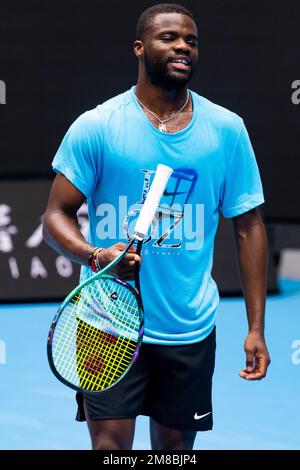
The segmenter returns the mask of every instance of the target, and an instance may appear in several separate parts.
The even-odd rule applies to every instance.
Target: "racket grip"
[[[162,196],[169,179],[173,171],[173,169],[160,163],[157,167],[155,175],[147,196],[145,201],[142,207],[140,214],[136,223],[134,234],[134,238],[138,240],[143,240],[148,231],[160,202]]]

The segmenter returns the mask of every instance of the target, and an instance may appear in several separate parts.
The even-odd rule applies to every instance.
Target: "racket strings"
[[[89,293],[93,300],[91,306],[95,308],[96,318],[102,313],[102,315],[113,322],[120,321],[124,329],[128,328],[129,330],[134,326],[134,332],[138,322],[138,317],[135,315],[138,310],[136,300],[130,290],[116,283],[118,290],[112,290],[110,282],[103,282],[98,286],[91,286],[91,289]],[[98,301],[99,295],[105,311],[101,311],[101,305]],[[113,319],[109,318],[109,313],[113,313]],[[132,299],[134,299],[134,303],[132,303]],[[106,279],[105,281],[111,281]]]
[[[107,313],[109,312],[107,294],[112,292],[105,289],[102,290],[98,283],[97,290],[94,285],[89,285],[85,293],[79,292],[66,307],[67,321],[63,322],[61,320],[60,324],[64,324],[61,341],[63,341],[63,336],[69,336],[70,330],[70,322],[74,320],[74,315],[88,322],[93,326],[100,329],[104,325],[99,323],[99,314],[101,314],[101,310],[103,310],[99,301],[97,305],[94,304],[94,298],[101,296],[102,302],[106,309]],[[118,312],[120,317],[116,316],[110,318],[112,328],[115,328],[117,319],[122,321],[121,325],[125,328],[131,325],[125,317],[121,318],[122,314],[125,310],[117,307],[115,309],[111,302],[109,306],[112,313]],[[134,322],[134,328],[130,330],[132,333],[136,333],[139,322],[137,316],[130,317],[131,323]],[[123,289],[127,298],[130,293],[136,304],[135,299],[128,289]],[[126,304],[136,313],[138,311],[135,304],[134,308],[129,305],[127,300]],[[119,297],[121,307],[125,304],[122,301],[122,296]],[[79,301],[85,305],[78,305]],[[102,314],[102,318],[106,317]],[[120,328],[120,324],[116,325]],[[120,334],[120,329],[117,333]],[[106,282],[102,282],[103,285]],[[70,312],[68,310],[70,306]]]
[[[89,325],[85,325],[83,321],[78,327],[76,336],[72,338],[77,347],[75,348],[68,349],[68,357],[70,354],[76,354],[77,364],[73,364],[72,369],[65,360],[66,369],[64,377],[69,380],[73,379],[75,374],[79,373],[82,380],[85,379],[89,383],[89,373],[98,373],[102,362],[101,358],[104,358],[109,361],[105,372],[107,380],[114,375],[113,363],[117,358],[119,362],[118,370],[122,372],[126,369],[128,362],[130,363],[135,350],[135,344],[130,343],[119,345],[118,346],[106,348],[103,343],[101,349],[93,347],[94,342],[102,341],[104,343],[110,343],[111,339],[106,337],[104,333],[101,337],[98,331]],[[123,357],[120,357],[120,350],[123,350]]]
[[[105,372],[107,380],[112,379],[108,382],[108,386],[112,383],[117,372],[122,373],[124,372],[131,361],[134,353],[135,352],[136,342],[133,344],[123,338],[119,337],[118,342],[115,348],[108,342],[107,346],[102,347],[101,356],[109,360]],[[131,327],[131,340],[133,331],[136,334],[139,327],[139,322],[136,316],[134,318],[132,315],[128,318],[125,317],[126,310],[118,307],[110,302],[109,298],[111,295],[110,281],[105,280],[109,282],[103,282],[97,286],[97,293],[93,292],[92,291],[93,299],[96,299],[96,294],[101,295],[106,315],[101,315],[107,320],[110,311],[118,315],[113,318],[111,318],[113,326],[119,328],[119,334],[124,332],[125,327]],[[118,288],[118,300],[120,301],[120,305],[128,307],[132,310],[132,306],[128,303],[129,296],[132,296],[131,292],[121,286],[120,291]],[[123,312],[123,325],[121,324],[116,325],[116,322]],[[129,322],[130,318],[134,323],[135,330],[133,330]],[[86,372],[82,378],[88,380]],[[94,292],[96,287],[92,286]],[[133,297],[135,304],[137,303],[134,297]],[[95,308],[95,301],[93,304],[93,308]],[[117,293],[114,289],[113,294]],[[99,305],[96,306],[99,311]],[[136,304],[133,308],[136,310]],[[120,331],[120,325],[122,329]],[[118,363],[118,369],[116,366]]]
[[[72,346],[64,349],[64,352],[60,359],[60,363],[65,365],[65,378],[71,379],[76,371],[76,367],[78,364],[73,363],[73,368],[68,361],[70,354],[72,355],[77,354],[77,359],[79,360],[85,357],[87,362],[85,365],[81,362],[89,372],[97,372],[98,369],[93,370],[93,367],[87,363],[98,358],[100,353],[102,358],[103,357],[110,360],[116,357],[114,349],[119,349],[111,347],[112,339],[116,337],[100,331],[83,322],[81,322],[80,330],[81,334],[78,339],[77,331],[73,327],[73,335],[69,338],[65,337],[61,339],[61,343],[64,339],[69,341],[68,346]],[[125,364],[122,364],[121,358],[119,358],[119,369],[125,369],[128,361],[130,363],[134,350],[130,350],[130,342],[126,343],[123,341],[119,348],[123,348],[124,351],[124,360]],[[81,367],[81,378],[86,378],[83,370]],[[97,345],[99,341],[102,341],[100,350]],[[107,367],[106,374],[108,376],[110,372]],[[59,334],[64,331],[59,331],[59,326],[57,326]],[[126,355],[127,349],[129,353]],[[74,346],[76,343],[76,350]],[[111,364],[111,369],[113,364]]]
[[[89,345],[89,352],[92,354],[97,353],[96,349],[92,347],[93,344],[98,342],[102,338],[99,338],[98,329],[95,330],[91,328],[85,328],[85,335],[87,339],[85,346]],[[62,332],[66,335],[69,330],[70,324],[70,317],[66,323],[65,321],[65,327]],[[81,292],[81,295],[77,295],[74,300],[77,309],[78,311],[78,302],[84,298]],[[104,342],[104,348],[102,347],[102,356],[109,356],[107,351],[108,347],[106,347]],[[66,357],[70,352],[68,347],[64,355],[64,361],[66,364]],[[72,318],[74,318],[74,305],[72,305],[71,312]],[[72,336],[71,342],[74,346],[75,343],[74,338],[74,333]],[[89,305],[86,301],[85,306]],[[72,371],[74,374],[74,366]],[[70,375],[71,370],[69,370]],[[82,307],[81,310],[82,313]]]
[[[55,367],[61,376],[71,383],[87,390],[102,390],[111,385],[123,375],[131,363],[139,341],[140,319],[140,313],[137,300],[133,293],[121,283],[110,278],[101,278],[87,285],[78,293],[74,296],[61,313],[53,335],[52,346],[52,355]]]
[[[118,372],[122,372],[126,370],[127,364],[131,362],[135,349],[135,344],[126,343],[121,339],[121,344],[117,344],[113,347],[108,348],[105,344],[107,337],[99,337],[98,330],[82,322],[80,326],[81,336],[85,337],[85,341],[78,344],[76,348],[68,348],[68,356],[76,354],[76,364],[71,357],[71,362],[73,362],[73,367],[71,367],[70,362],[65,360],[65,371],[59,371],[65,374],[65,379],[72,381],[79,375],[82,387],[93,390],[95,383],[96,376],[91,377],[91,374],[98,373],[97,383],[99,383],[101,368],[106,364],[105,378],[107,386],[110,378],[114,376],[116,371],[113,368],[113,364],[109,365],[110,360],[115,361],[118,357]],[[93,347],[93,344],[102,340],[102,347]],[[75,344],[78,335],[75,339],[73,334],[73,341]],[[132,354],[124,355],[126,351]],[[123,357],[120,356],[123,349]],[[111,379],[109,383],[113,383]],[[109,343],[112,341],[109,338]]]
[[[125,371],[132,358],[135,348],[131,344],[132,354],[126,357],[123,357],[126,348],[130,353],[127,343],[123,348],[116,344],[111,345],[111,339],[102,334],[95,339],[113,347],[102,348],[100,356],[99,351],[98,351],[90,347],[91,341],[95,341],[94,331],[91,332],[91,327],[88,328],[88,333],[86,326],[81,323],[78,327],[78,331],[80,331],[84,339],[84,340],[77,348],[77,368],[81,381],[81,387],[85,388],[89,385],[95,385],[95,380],[97,385],[102,385],[103,379],[103,375],[98,375],[105,371],[105,379],[106,385],[110,385],[112,383],[115,372],[113,365],[114,361],[118,358],[118,371],[119,375]],[[90,377],[92,373],[94,377]]]

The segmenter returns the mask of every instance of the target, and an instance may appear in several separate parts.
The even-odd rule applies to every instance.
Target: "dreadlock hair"
[[[172,3],[161,3],[148,8],[141,14],[139,18],[137,23],[136,34],[136,39],[140,40],[144,40],[148,28],[151,23],[158,14],[167,13],[180,13],[184,15],[189,16],[194,22],[195,20],[192,14],[188,9],[181,5]]]

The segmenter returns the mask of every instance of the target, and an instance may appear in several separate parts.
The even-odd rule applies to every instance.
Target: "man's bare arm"
[[[84,238],[78,226],[77,212],[85,200],[85,196],[62,174],[57,174],[52,186],[47,207],[44,218],[43,229],[43,235],[46,242],[54,249],[66,257],[77,263],[88,265],[89,254],[93,252],[96,248],[87,242]],[[113,273],[122,279],[134,279],[134,266],[136,261],[141,261],[141,257],[135,254],[136,249],[132,246],[129,251],[118,265],[114,267]],[[100,264],[103,268],[114,259],[127,246],[120,242],[99,253],[98,258]]]
[[[258,209],[256,208],[246,213],[236,217],[233,220],[238,258],[240,274],[245,300],[249,329],[248,335],[245,342],[246,362],[246,368],[241,371],[240,376],[248,380],[257,380],[263,378],[266,374],[270,359],[264,336],[264,329],[265,307],[267,287],[267,274],[268,250],[267,239],[263,222]]]
[[[88,265],[88,256],[95,248],[85,240],[78,226],[77,212],[85,200],[85,196],[61,174],[57,174],[52,186],[46,211],[44,216],[43,231],[43,235],[46,242],[54,249],[73,261],[82,264]]]

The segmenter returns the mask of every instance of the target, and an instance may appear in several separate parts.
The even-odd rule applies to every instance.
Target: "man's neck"
[[[139,100],[148,108],[162,118],[175,112],[183,105],[187,98],[187,87],[186,85],[170,87],[169,88],[151,83],[149,80],[139,77],[135,92]]]

